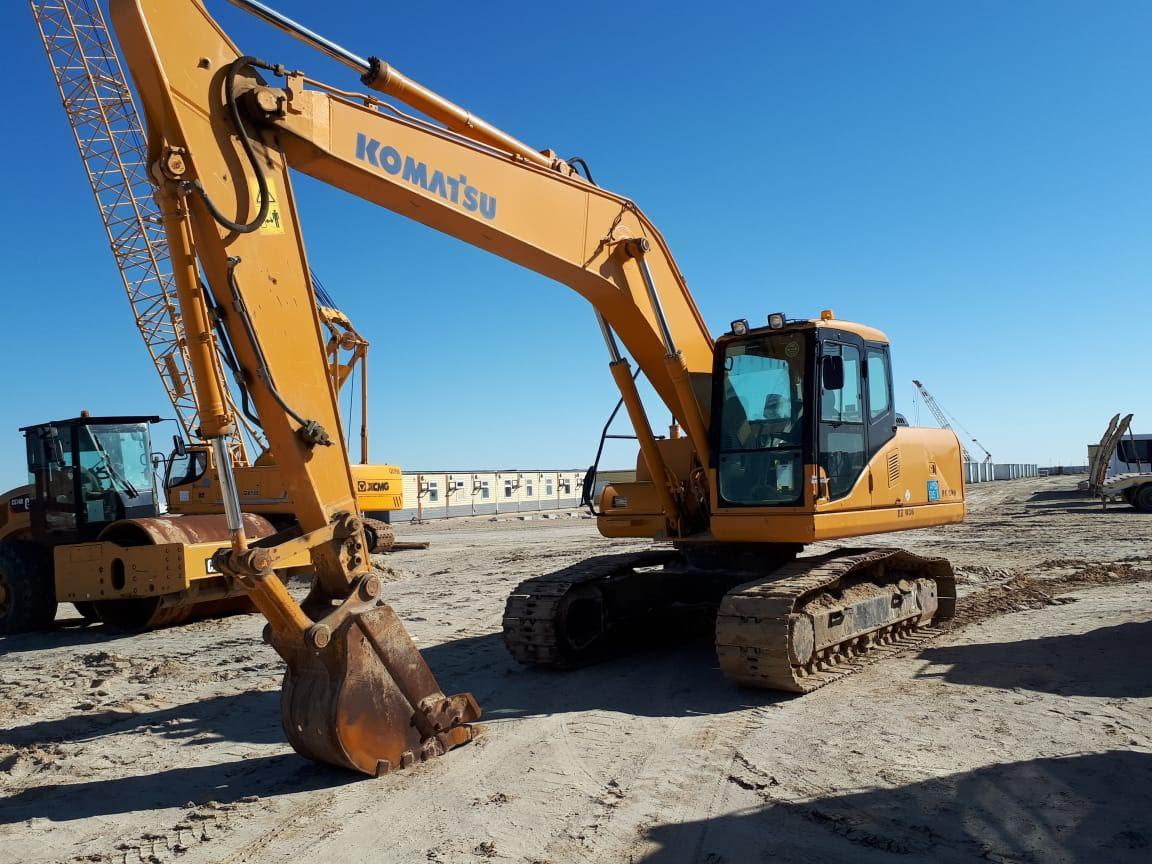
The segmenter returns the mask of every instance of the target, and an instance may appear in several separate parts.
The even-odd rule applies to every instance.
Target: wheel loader
[[[651,539],[650,552],[593,558],[573,568],[528,579],[509,596],[502,626],[509,649],[523,663],[561,668],[605,657],[618,639],[673,609],[690,605],[714,610],[720,668],[737,684],[807,692],[870,660],[875,646],[907,638],[954,612],[954,582],[948,562],[889,548],[852,547],[809,557],[799,555],[806,544],[959,522],[965,510],[959,441],[952,432],[897,425],[887,338],[880,330],[823,313],[817,318],[738,318],[716,339],[709,331],[663,237],[634,201],[595,185],[586,160],[534,149],[423,86],[379,58],[362,58],[254,0],[229,0],[355,70],[368,93],[350,91],[248,53],[231,41],[200,0],[110,0],[111,17],[144,108],[150,164],[165,221],[205,437],[214,452],[226,523],[212,552],[177,538],[144,550],[112,541],[55,548],[55,565],[88,572],[103,565],[145,574],[166,554],[215,568],[227,584],[241,587],[269,621],[265,637],[286,662],[282,708],[283,728],[293,747],[305,757],[375,775],[440,755],[470,740],[481,709],[471,694],[445,695],[383,595],[383,584],[368,566],[363,528],[329,379],[290,173],[298,171],[564,284],[590,301],[639,449],[636,482],[609,485],[602,494],[597,524],[604,536]],[[267,537],[252,530],[226,453],[236,427],[214,357],[227,341],[295,504],[296,523]],[[658,439],[635,386],[633,360],[673,418],[672,435]],[[276,575],[306,556],[315,575],[309,596],[298,602]]]

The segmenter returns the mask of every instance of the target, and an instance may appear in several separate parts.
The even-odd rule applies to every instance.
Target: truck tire
[[[1152,483],[1145,483],[1135,489],[1130,502],[1136,510],[1146,513],[1152,513]]]
[[[57,604],[50,551],[30,542],[14,540],[0,542],[0,633],[9,634],[47,629],[51,627],[56,615]]]

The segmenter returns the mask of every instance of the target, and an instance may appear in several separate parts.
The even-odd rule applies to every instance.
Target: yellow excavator
[[[503,631],[511,652],[525,663],[560,667],[595,660],[632,628],[683,605],[714,605],[720,667],[739,684],[806,692],[868,661],[876,647],[951,616],[956,600],[949,563],[888,548],[856,548],[797,558],[804,544],[958,522],[965,510],[959,443],[952,432],[896,426],[887,340],[881,331],[824,314],[812,321],[772,313],[761,327],[739,318],[718,340],[710,335],[662,236],[633,201],[594,185],[583,162],[535,150],[422,86],[379,59],[359,57],[253,0],[229,0],[356,70],[375,95],[350,92],[246,53],[232,42],[199,0],[110,0],[112,20],[144,108],[149,149],[186,328],[203,434],[215,453],[228,530],[210,542],[122,546],[109,541],[56,548],[57,570],[148,573],[165,555],[210,565],[227,583],[242,586],[269,622],[266,637],[286,662],[282,707],[284,731],[298,753],[372,775],[432,757],[470,740],[480,708],[469,694],[446,697],[383,595],[381,581],[369,569],[353,481],[341,434],[289,171],[294,169],[547,276],[584,296],[595,309],[615,381],[639,442],[637,480],[604,489],[597,524],[605,536],[651,538],[665,546],[653,552],[600,558],[525,582],[508,598]],[[236,424],[223,395],[210,308],[217,309],[275,458],[295,503],[296,526],[261,538],[250,531],[226,452]],[[672,435],[655,436],[624,352],[633,358],[675,420]],[[309,597],[299,604],[276,574],[304,558],[316,572]]]

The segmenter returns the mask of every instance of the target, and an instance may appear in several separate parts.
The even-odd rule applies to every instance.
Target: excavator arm
[[[274,135],[290,167],[556,280],[583,295],[594,307],[610,352],[612,373],[623,395],[650,477],[669,479],[654,485],[671,537],[684,531],[676,493],[688,483],[688,476],[674,476],[655,441],[628,364],[615,344],[617,336],[687,434],[695,454],[708,453],[707,426],[714,343],[661,234],[633,202],[590,183],[557,159],[546,165],[405,114],[376,99],[355,99],[314,84],[295,72],[280,87],[260,84],[248,77],[233,96],[246,112],[246,120]],[[459,110],[425,98],[413,102],[449,122]],[[376,63],[365,79],[385,82],[389,80]]]
[[[380,598],[381,580],[369,570],[368,551],[342,432],[325,331],[312,289],[284,151],[276,143],[247,136],[229,94],[251,68],[199,3],[162,0],[113,0],[109,10],[142,103],[147,128],[149,158],[167,238],[200,412],[201,435],[213,444],[231,542],[213,558],[218,571],[242,584],[269,623],[267,637],[288,664],[282,701],[285,732],[296,750],[312,758],[374,775],[437,754],[469,740],[479,710],[470,695],[446,698],[394,612]],[[253,542],[247,535],[227,444],[237,431],[219,362],[220,338],[228,341],[272,452],[294,502],[297,528]],[[276,568],[304,552],[310,555],[316,574],[305,612],[275,574]],[[221,337],[213,325],[221,317]]]

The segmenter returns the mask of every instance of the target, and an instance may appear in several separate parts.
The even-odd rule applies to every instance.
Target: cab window
[[[724,355],[722,401],[720,405],[718,472],[721,498],[727,503],[746,506],[797,505],[802,499],[803,452],[805,413],[805,337],[800,333],[768,335],[729,344]]]
[[[183,455],[173,452],[169,458],[165,481],[165,488],[170,489],[177,486],[189,484],[199,479],[205,473],[207,466],[207,452],[201,449],[188,449]]]
[[[878,420],[890,411],[891,403],[889,388],[889,381],[888,358],[886,352],[871,347],[867,351],[867,373],[870,420]]]
[[[823,345],[824,356],[841,356],[843,364],[843,386],[838,389],[830,389],[820,382],[820,413],[819,436],[820,461],[828,479],[828,495],[831,500],[842,498],[849,494],[862,472],[865,463],[866,441],[862,385],[861,352],[856,346],[829,342]]]

